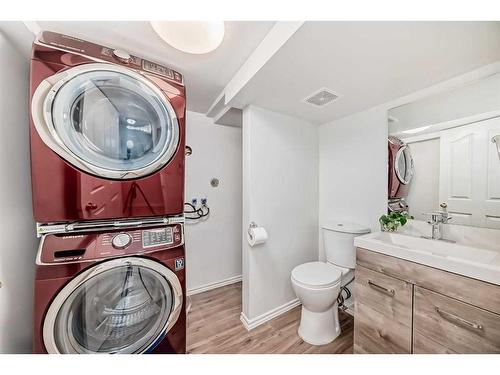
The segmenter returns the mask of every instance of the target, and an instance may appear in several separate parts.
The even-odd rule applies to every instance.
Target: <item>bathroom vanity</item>
[[[500,93],[500,74],[497,73],[388,110],[388,145],[387,214],[397,213],[413,219],[400,221],[401,226],[382,226],[382,229],[397,229],[397,232],[376,232],[355,238],[354,243],[357,248],[355,291],[354,353],[500,353]],[[387,218],[381,218],[381,224],[396,224]]]
[[[396,234],[379,232],[356,238],[357,254],[355,289],[356,301],[355,308],[354,353],[500,353],[500,251],[480,249]],[[427,249],[435,246],[434,252]],[[473,261],[466,257],[477,257]],[[436,249],[442,249],[439,254]]]

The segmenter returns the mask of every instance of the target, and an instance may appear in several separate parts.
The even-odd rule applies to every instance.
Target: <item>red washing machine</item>
[[[53,32],[43,32],[34,43],[31,64],[31,107],[30,132],[32,187],[34,218],[39,223],[54,223],[179,215],[183,213],[184,194],[185,132],[185,89],[182,75],[171,69],[121,51]]]
[[[414,164],[409,146],[398,138],[390,136],[388,139],[388,159],[389,163],[388,174],[389,172],[388,181],[388,194],[389,200],[395,200],[407,197],[408,195],[410,184],[414,174]]]
[[[186,353],[185,283],[183,225],[177,224],[155,228],[118,230],[109,232],[93,232],[74,234],[52,234],[43,236],[37,258],[35,284],[34,319],[34,353]]]

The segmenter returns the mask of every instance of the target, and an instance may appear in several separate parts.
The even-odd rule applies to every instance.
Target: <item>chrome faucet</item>
[[[431,237],[421,236],[424,238],[436,240],[443,240],[441,231],[440,230],[440,224],[446,224],[453,218],[449,214],[447,210],[447,204],[445,203],[440,204],[441,210],[429,213],[423,214],[429,216],[428,225],[429,223],[432,227]]]

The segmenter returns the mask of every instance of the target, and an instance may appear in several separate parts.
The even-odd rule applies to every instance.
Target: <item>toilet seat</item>
[[[298,284],[304,287],[318,289],[329,288],[340,284],[342,276],[342,271],[332,264],[321,262],[308,262],[300,265],[294,268],[291,275],[293,281]]]

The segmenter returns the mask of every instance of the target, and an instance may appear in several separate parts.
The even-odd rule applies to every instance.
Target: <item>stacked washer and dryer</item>
[[[406,199],[408,196],[411,182],[415,173],[415,169],[410,146],[398,138],[390,135],[388,138],[388,213],[393,212],[408,213],[409,207]]]
[[[186,353],[184,241],[185,88],[182,75],[173,70],[127,53],[52,32],[43,32],[34,43],[31,64],[31,108],[30,135],[33,207],[40,243],[36,263],[34,314],[34,353]]]

